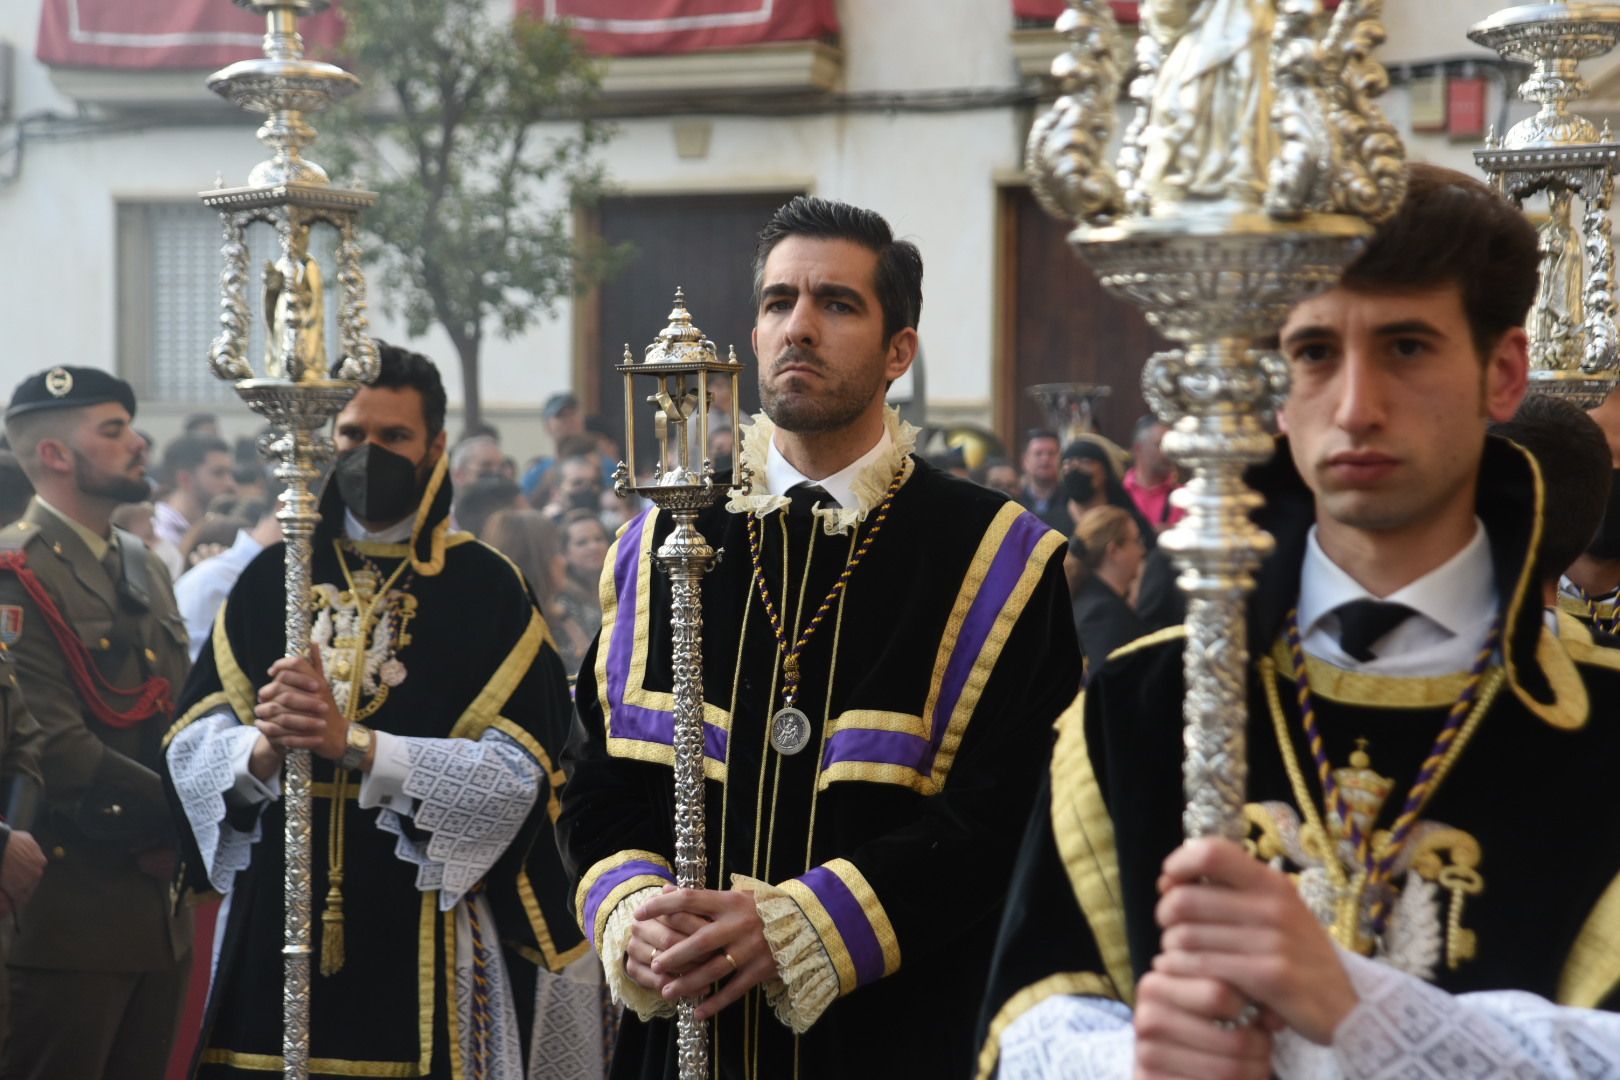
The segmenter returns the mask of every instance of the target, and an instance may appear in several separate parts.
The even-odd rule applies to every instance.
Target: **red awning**
[[[1066,0],[1011,0],[1015,18],[1050,22],[1056,19],[1069,6]],[[1139,20],[1139,0],[1111,0],[1110,5],[1116,18],[1120,23],[1135,25]]]
[[[235,61],[262,55],[265,19],[221,0],[44,0],[36,52],[39,61],[53,66],[136,69],[186,69],[211,70]],[[342,22],[331,10],[298,22],[310,54],[322,54],[342,39]]]
[[[839,28],[835,0],[517,0],[518,9],[545,19],[569,19],[582,36],[591,52],[601,55],[653,55],[733,48],[769,43],[812,40],[836,36]]]

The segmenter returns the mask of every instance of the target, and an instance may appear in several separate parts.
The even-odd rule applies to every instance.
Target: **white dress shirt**
[[[1298,622],[1303,650],[1338,667],[1379,675],[1434,676],[1469,670],[1485,640],[1499,603],[1488,539],[1482,523],[1476,517],[1476,531],[1468,544],[1444,564],[1385,597],[1375,597],[1328,557],[1319,544],[1316,526],[1311,528],[1300,576]],[[1360,662],[1346,654],[1339,642],[1339,620],[1333,609],[1357,599],[1382,600],[1410,607],[1415,613],[1377,641],[1372,661]]]
[[[181,575],[174,588],[177,605],[188,632],[191,659],[194,663],[211,634],[214,620],[220,608],[246,567],[265,548],[245,530],[239,530],[230,549],[200,563]]]
[[[773,438],[767,456],[765,482],[769,494],[785,496],[795,486],[806,483],[820,486],[841,507],[855,506],[854,482],[862,471],[882,457],[892,444],[892,440],[885,426],[876,443],[862,455],[846,467],[819,481],[806,477],[783,456]]]

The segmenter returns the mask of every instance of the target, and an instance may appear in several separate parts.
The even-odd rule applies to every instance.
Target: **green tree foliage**
[[[379,194],[378,204],[363,215],[369,256],[378,266],[371,295],[384,310],[403,316],[413,337],[440,323],[457,349],[468,424],[481,417],[479,354],[487,331],[511,337],[610,270],[617,252],[582,248],[569,229],[573,209],[598,197],[605,175],[594,153],[610,135],[605,126],[590,119],[588,107],[599,91],[599,71],[566,26],[523,15],[508,20],[484,0],[343,0],[341,10],[348,27],[341,55],[367,86],[362,95],[328,116],[321,144],[335,180],[356,176]]]

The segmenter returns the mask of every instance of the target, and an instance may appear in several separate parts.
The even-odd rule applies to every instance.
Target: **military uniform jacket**
[[[503,734],[539,766],[544,779],[527,820],[479,883],[457,883],[456,892],[487,897],[498,927],[521,1024],[531,1015],[536,963],[557,971],[587,950],[567,911],[564,879],[551,829],[562,777],[554,765],[570,722],[566,678],[543,619],[517,569],[497,551],[447,527],[449,489],[439,469],[427,521],[407,543],[345,542],[340,556],[338,535],[345,508],[329,483],[313,545],[314,641],[324,651],[329,681],[353,680],[354,719],[392,735],[479,741],[491,733]],[[433,889],[419,889],[419,867],[400,855],[407,842],[425,848],[436,835],[400,813],[397,836],[378,826],[382,808],[361,808],[357,801],[362,776],[314,756],[312,814],[311,1074],[450,1078],[478,1074],[463,1058],[454,968],[469,923]],[[256,807],[227,809],[232,829],[259,832],[246,867],[235,875],[199,1052],[200,1076],[253,1075],[282,1068],[284,804],[280,799]],[[250,563],[228,597],[184,694],[175,735],[223,707],[246,725],[272,662],[284,655],[284,545],[276,543]],[[323,921],[335,858],[342,871],[343,964],[323,974],[323,949],[333,948]],[[381,578],[370,584],[387,598],[360,633],[354,585],[368,566]],[[454,761],[412,774],[421,782],[470,788],[475,774]],[[193,888],[210,888],[196,836],[185,831]]]
[[[710,1023],[712,1052],[721,1077],[959,1077],[969,1071],[971,1028],[1016,838],[1036,785],[1054,717],[1074,692],[1080,670],[1061,563],[1064,539],[1013,502],[912,459],[881,531],[800,655],[803,680],[797,705],[811,721],[808,745],[789,756],[768,743],[769,718],[781,704],[782,662],[751,567],[748,520],[758,524],[766,586],[787,627],[803,629],[874,524],[874,513],[850,533],[828,533],[821,520],[750,501],[754,514],[719,506],[699,517],[698,528],[725,556],[702,583],[708,886],[724,890],[740,875],[776,886],[799,906],[836,972],[836,998],[801,1037],[780,1022],[757,988]],[[673,525],[655,509],[627,524],[609,553],[602,580],[603,629],[585,658],[575,696],[584,723],[570,746],[570,780],[559,825],[566,858],[577,873],[576,913],[597,946],[618,903],[641,889],[674,881],[670,590],[652,555]],[[641,1020],[626,1012],[615,1057],[615,1077],[675,1077],[673,1019]]]
[[[31,903],[23,910],[9,962],[16,966],[95,971],[137,971],[165,969],[189,953],[192,917],[167,878],[142,871],[136,858],[143,853],[175,848],[178,843],[159,776],[161,740],[189,666],[186,632],[161,563],[132,534],[117,532],[118,578],[96,559],[74,529],[34,500],[22,519],[0,532],[0,552],[21,552],[106,683],[94,684],[101,699],[118,712],[129,708],[136,698],[102,688],[133,689],[154,676],[167,681],[168,689],[156,714],[125,729],[102,723],[87,707],[42,613],[14,573],[0,573],[0,624],[12,619],[14,638],[9,647],[28,705],[45,735],[40,763],[46,798],[34,831],[50,862]]]
[[[1596,644],[1583,626],[1565,616],[1556,635],[1545,627],[1533,568],[1541,525],[1539,477],[1520,449],[1491,438],[1487,444],[1477,511],[1487,530],[1506,621],[1501,661],[1491,668],[1396,868],[1394,908],[1376,944],[1364,932],[1365,907],[1334,904],[1321,842],[1323,794],[1296,703],[1293,661],[1277,638],[1296,594],[1313,504],[1281,444],[1274,461],[1250,478],[1268,499],[1262,523],[1279,541],[1250,606],[1251,668],[1248,680],[1248,846],[1295,877],[1306,901],[1343,944],[1455,993],[1513,988],[1562,1004],[1615,1009],[1620,1002],[1620,803],[1613,798],[1613,763],[1620,758],[1620,727],[1610,709],[1592,707],[1620,696],[1620,653]],[[1159,950],[1155,881],[1163,861],[1181,841],[1182,628],[1173,626],[1120,649],[1061,720],[1051,767],[1020,851],[982,1022],[981,1076],[994,1072],[999,1034],[1024,1013],[1054,994],[1093,995],[1132,1003],[1135,984]],[[1379,676],[1343,670],[1309,657],[1307,671],[1327,754],[1341,788],[1363,803],[1377,830],[1388,830],[1469,675],[1428,678]]]

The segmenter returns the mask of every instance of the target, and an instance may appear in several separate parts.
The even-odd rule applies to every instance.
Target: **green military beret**
[[[6,421],[25,414],[49,409],[82,407],[109,402],[118,402],[124,406],[133,419],[136,409],[135,395],[129,383],[101,369],[75,366],[57,366],[27,378],[16,387],[5,414]]]

